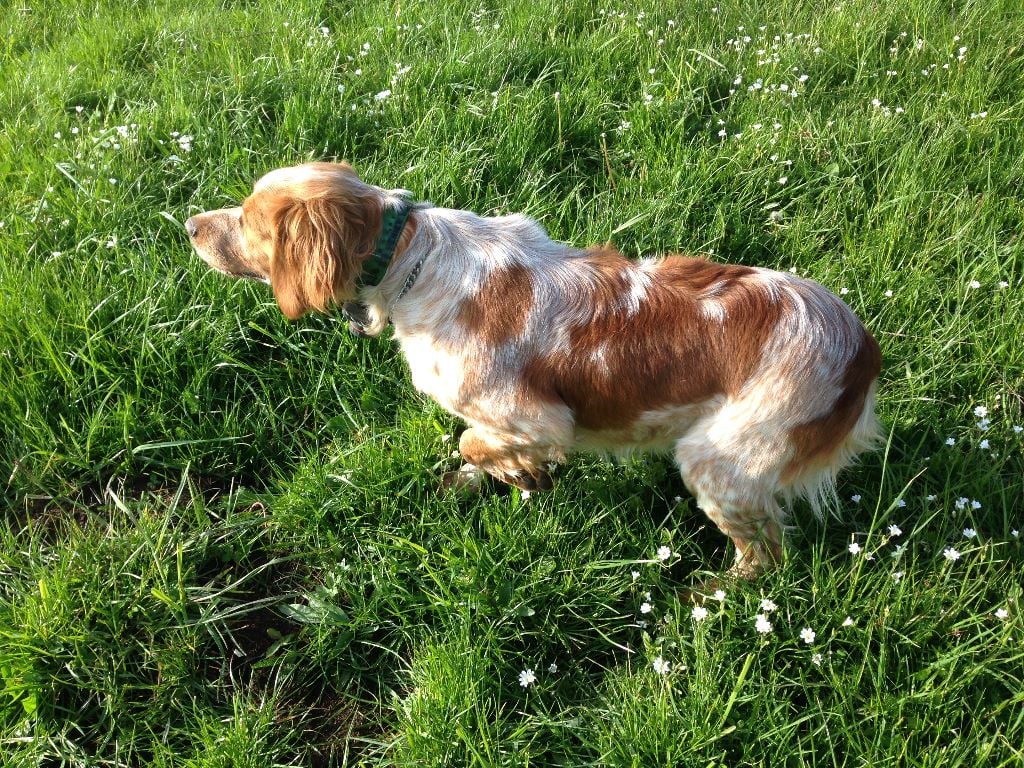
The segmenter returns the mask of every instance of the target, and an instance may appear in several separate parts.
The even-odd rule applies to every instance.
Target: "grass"
[[[1024,273],[1023,23],[1016,2],[846,2],[828,11],[794,0],[765,4],[701,0],[669,10],[640,4],[432,3],[84,3],[36,2],[0,10],[0,440],[0,766],[607,765],[1012,766],[1024,759],[1024,568],[1018,530],[1024,523]],[[665,460],[573,459],[550,495],[501,491],[466,500],[435,492],[460,425],[412,390],[403,362],[389,341],[353,339],[333,317],[284,322],[265,287],[222,280],[199,264],[177,222],[244,196],[258,174],[277,166],[324,156],[350,159],[367,179],[452,207],[530,213],[556,237],[582,244],[613,240],[625,253],[706,252],[715,258],[799,271],[840,292],[878,337],[886,359],[879,401],[890,444],[842,478],[843,519],[822,521],[797,506],[785,566],[756,583],[733,585],[699,622],[682,594],[731,556]]]

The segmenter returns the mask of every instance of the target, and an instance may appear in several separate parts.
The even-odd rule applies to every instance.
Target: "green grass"
[[[1024,551],[1024,433],[1024,209],[1024,21],[1016,2],[847,2],[827,11],[807,2],[650,4],[405,2],[37,3],[0,9],[0,504],[0,766],[610,765],[1015,766],[1024,761]],[[683,594],[730,558],[724,539],[702,518],[668,460],[572,459],[550,495],[500,491],[465,500],[436,493],[460,425],[414,392],[396,348],[386,340],[356,340],[332,317],[286,323],[264,286],[224,281],[197,261],[179,224],[192,213],[238,200],[264,170],[313,158],[347,158],[370,180],[451,207],[532,214],[556,237],[581,244],[612,240],[630,256],[678,250],[807,274],[843,295],[878,337],[886,359],[879,404],[891,441],[842,478],[843,518],[821,522],[797,506],[785,566],[756,583],[733,585],[699,623]],[[767,635],[754,628],[763,598],[775,602]]]

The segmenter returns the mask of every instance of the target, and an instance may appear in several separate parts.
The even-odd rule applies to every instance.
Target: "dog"
[[[841,299],[813,281],[777,271],[677,255],[632,261],[606,246],[584,249],[553,241],[537,222],[523,215],[486,216],[411,201],[406,192],[368,185],[347,163],[310,163],[267,172],[240,206],[194,215],[184,225],[196,252],[211,267],[228,275],[268,282],[283,314],[293,320],[310,311],[344,310],[355,333],[376,337],[389,323],[410,367],[413,385],[469,425],[458,441],[466,479],[486,474],[528,491],[552,487],[546,467],[581,449],[621,455],[636,451],[672,451],[684,482],[701,509],[735,545],[735,560],[728,575],[752,579],[780,562],[785,515],[779,501],[805,497],[818,512],[835,502],[835,473],[881,440],[874,402],[882,358],[877,342]]]

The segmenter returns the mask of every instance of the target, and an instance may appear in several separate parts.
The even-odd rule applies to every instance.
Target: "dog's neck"
[[[380,284],[390,266],[413,206],[405,197],[401,197],[395,206],[386,205],[383,210],[381,232],[373,254],[364,262],[359,280],[360,286],[374,286]]]
[[[359,295],[357,300],[346,302],[342,305],[342,311],[353,333],[360,336],[377,336],[390,320],[391,311],[400,299],[411,290],[417,279],[429,251],[421,249],[411,265],[403,258],[415,233],[416,221],[413,212],[417,206],[403,196],[399,198],[397,205],[385,205],[381,232],[375,251],[364,264],[359,280]]]

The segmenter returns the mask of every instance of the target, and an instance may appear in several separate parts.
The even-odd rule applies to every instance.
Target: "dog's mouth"
[[[237,279],[243,279],[256,281],[270,286],[270,280],[267,276],[254,271],[242,270],[238,270],[225,267],[215,266],[214,269],[218,272],[226,276]]]
[[[269,285],[270,283],[269,278],[259,273],[247,271],[241,271],[239,272],[227,272],[228,275],[235,278],[245,279],[257,281]]]

